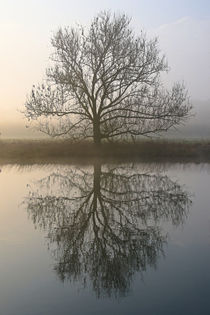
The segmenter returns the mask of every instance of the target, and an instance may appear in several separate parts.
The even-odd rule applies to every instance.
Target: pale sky
[[[90,1],[78,0],[0,0],[0,67],[1,71],[0,82],[0,128],[7,123],[14,124],[19,123],[24,124],[22,115],[17,111],[22,109],[27,95],[31,89],[32,85],[42,81],[48,63],[51,50],[50,39],[53,33],[60,26],[74,25],[77,23],[85,25],[101,10],[108,9],[114,12],[124,12],[132,17],[132,23],[136,33],[143,29],[151,37],[158,36],[160,49],[167,57],[171,71],[166,79],[166,86],[175,81],[184,81],[189,91],[191,98],[205,100],[210,98],[210,0],[204,0],[108,0],[94,0]]]

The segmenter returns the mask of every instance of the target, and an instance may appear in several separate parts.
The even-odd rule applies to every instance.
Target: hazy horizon
[[[210,123],[209,125],[210,117],[210,99],[205,101],[197,100],[192,101],[193,108],[191,117],[187,120],[185,124],[179,126],[175,129],[173,128],[167,132],[160,133],[162,137],[177,138],[177,139],[181,138],[200,139],[210,139]],[[26,121],[22,118],[23,119],[7,122],[2,122],[0,128],[1,134],[0,139],[36,139],[51,138],[48,136],[38,131],[33,128],[29,128]]]

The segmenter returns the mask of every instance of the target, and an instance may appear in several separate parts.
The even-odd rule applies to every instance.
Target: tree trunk
[[[98,208],[97,210],[98,201],[100,198],[101,191],[100,190],[101,173],[101,164],[97,163],[95,164],[94,165],[94,171],[93,188],[93,212],[96,213],[97,213]]]
[[[100,124],[98,120],[95,120],[93,126],[93,135],[94,143],[96,146],[100,146],[101,142],[101,135],[100,128]]]
[[[97,195],[97,199],[100,194],[100,189],[101,173],[101,163],[95,163],[94,166],[94,178],[93,185],[94,195]]]

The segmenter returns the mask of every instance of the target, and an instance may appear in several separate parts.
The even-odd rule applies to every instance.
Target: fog
[[[207,5],[195,3],[186,7],[180,3],[174,3],[169,11],[161,11],[161,3],[156,5],[156,9],[145,2],[144,6],[140,2],[127,5],[122,2],[121,10],[132,16],[132,22],[136,33],[140,32],[142,27],[150,38],[158,36],[160,51],[165,54],[169,64],[170,70],[168,74],[163,76],[164,84],[168,89],[175,81],[184,82],[194,107],[194,117],[187,121],[185,126],[180,126],[177,131],[170,131],[166,136],[178,138],[208,138],[210,134],[209,120],[210,116],[210,92],[209,88],[210,74],[210,43],[209,39],[210,27],[210,19],[208,15],[208,10],[204,10]],[[0,89],[0,128],[1,138],[41,138],[43,134],[25,127],[27,123],[23,119],[23,115],[16,111],[23,111],[26,98],[30,92],[32,85],[41,82],[48,64],[51,51],[50,38],[58,26],[75,25],[75,21],[86,25],[98,10],[106,7],[108,3],[93,6],[92,10],[88,7],[89,11],[83,14],[75,5],[74,10],[67,14],[63,7],[56,0],[51,10],[57,13],[47,18],[48,11],[40,13],[39,6],[43,6],[42,2],[31,10],[29,3],[24,9],[35,17],[41,15],[46,18],[45,23],[35,26],[32,16],[25,21],[21,20],[21,6],[19,2],[14,6],[3,5],[1,9],[2,21],[0,28],[0,34],[2,39],[0,55],[1,68]],[[62,21],[58,11],[64,13]],[[70,0],[65,6],[73,5]],[[14,14],[13,18],[9,17],[12,11]],[[110,5],[110,9],[117,9]],[[130,12],[127,7],[133,8]]]
[[[193,108],[191,116],[184,124],[179,126],[175,130],[174,128],[165,133],[158,136],[166,138],[185,139],[210,139],[210,100],[203,101],[199,100],[192,100]],[[34,129],[26,127],[27,125],[24,120],[19,120],[18,122],[12,121],[14,122],[3,122],[1,125],[1,134],[0,138],[3,139],[37,139],[49,137],[42,133]]]
[[[171,130],[165,134],[165,136],[170,138],[174,138],[199,139],[210,139],[210,100],[204,101],[199,100],[195,100],[192,102],[193,106],[192,115],[186,123],[182,126],[178,126],[176,131],[175,129]]]

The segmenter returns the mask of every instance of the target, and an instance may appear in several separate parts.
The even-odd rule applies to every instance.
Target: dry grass
[[[76,144],[66,140],[16,140],[0,140],[0,164],[11,163],[27,164],[40,163],[91,163],[94,159],[109,160],[135,160],[153,162],[153,161],[174,162],[210,162],[210,141],[185,141],[153,140],[143,141],[133,144],[124,143],[104,144],[99,148],[95,147],[93,144],[86,142]]]

